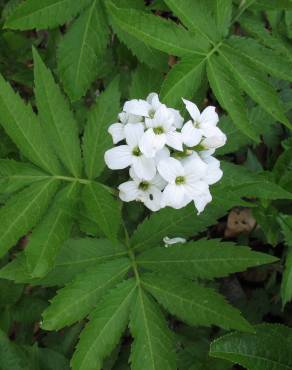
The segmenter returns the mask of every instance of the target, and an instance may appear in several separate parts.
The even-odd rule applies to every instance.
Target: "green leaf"
[[[144,42],[153,48],[178,56],[201,54],[202,50],[198,48],[198,45],[194,37],[182,27],[175,24],[174,22],[166,20],[160,17],[152,15],[133,9],[125,9],[119,8],[110,1],[106,4],[109,13],[113,20],[122,30]]]
[[[123,246],[105,239],[71,239],[64,243],[56,259],[54,268],[49,272],[47,276],[41,279],[32,278],[28,271],[26,260],[24,253],[19,253],[15,259],[0,270],[0,277],[20,283],[21,282],[33,285],[56,286],[62,286],[69,282],[80,273],[81,273],[88,268],[96,266],[110,260],[118,258],[127,255],[127,252]]]
[[[283,308],[287,302],[291,301],[292,297],[292,216],[288,215],[284,215],[280,214],[278,218],[278,221],[281,227],[281,230],[284,236],[285,243],[288,247],[287,253],[285,261],[285,269],[283,273],[281,287],[281,295]]]
[[[94,0],[89,8],[84,12],[80,16],[71,26],[59,44],[57,55],[58,61],[58,70],[65,89],[71,100],[75,101],[81,98],[86,92],[97,75],[99,64],[104,56],[106,48],[108,42],[109,30],[108,26],[106,22],[101,0]]]
[[[107,131],[108,127],[117,120],[120,106],[119,78],[115,78],[112,82],[102,94],[98,97],[96,102],[89,112],[85,129],[83,141],[83,153],[85,164],[85,168],[86,174],[89,179],[93,179],[100,175],[105,166],[104,157],[104,152],[112,146],[112,141],[111,137]]]
[[[15,10],[8,18],[5,24],[5,28],[8,28],[20,30],[26,30],[35,28],[38,29],[42,29],[53,28],[64,23],[71,18],[75,16],[85,7],[90,3],[90,0],[82,0],[78,1],[72,0],[26,0],[25,2],[21,2],[19,6]]]
[[[16,244],[19,238],[23,236],[33,228],[40,219],[47,208],[53,196],[57,189],[58,181],[52,179],[38,182],[31,185],[15,195],[8,200],[4,207],[0,209],[0,256],[3,256],[12,246]]]
[[[35,49],[33,49],[35,86],[35,92],[37,105],[40,118],[43,124],[43,128],[46,133],[49,140],[59,158],[70,172],[70,173],[76,177],[80,177],[82,164],[81,163],[81,159],[80,144],[78,134],[78,126],[71,111],[68,103],[61,92],[60,88],[55,82],[52,73],[48,70]]]
[[[292,8],[292,0],[256,0],[253,5],[253,9],[260,10],[284,10],[282,9],[291,10]]]
[[[213,4],[214,10],[217,29],[222,37],[226,37],[228,34],[229,28],[231,23],[232,9],[232,0],[214,0],[216,1],[211,0],[211,4]]]
[[[25,360],[23,357],[15,344],[9,341],[9,340],[2,330],[0,330],[0,364],[1,370],[29,370],[26,366]]]
[[[39,122],[36,116],[33,112],[30,105],[26,105],[20,97],[16,94],[8,83],[7,83],[0,74],[0,122],[6,132],[18,147],[22,154],[33,163],[47,171],[54,174],[58,174],[60,170],[60,166],[49,145],[43,132]]]
[[[224,64],[223,58],[214,54],[208,59],[207,70],[208,77],[212,89],[222,107],[228,112],[234,124],[246,135],[253,140],[258,142],[259,138],[252,125],[249,120],[245,102],[237,82],[228,69]]]
[[[166,208],[152,215],[138,226],[131,239],[131,244],[135,250],[140,250],[149,249],[157,246],[162,243],[162,241],[165,236],[172,237],[182,236],[183,237],[193,236],[202,231],[207,227],[215,223],[217,219],[221,217],[226,213],[228,209],[234,206],[233,200],[227,199],[222,200],[222,197],[217,196],[201,215],[196,215],[195,210],[193,205],[177,210],[169,208]]]
[[[220,54],[224,60],[224,64],[226,64],[237,80],[242,89],[265,110],[277,120],[284,124],[289,128],[292,127],[284,113],[284,109],[282,104],[274,89],[263,72],[255,67],[248,59],[240,54],[235,48],[231,48],[226,42],[219,50]]]
[[[29,243],[25,250],[25,253],[29,272],[32,277],[42,277],[48,273],[53,268],[55,260],[61,246],[69,237],[73,225],[75,209],[77,204],[77,197],[79,189],[79,184],[75,182],[68,185],[58,193],[53,203],[45,217],[37,226],[29,237]]]
[[[46,330],[58,330],[65,326],[69,326],[75,322],[80,320],[87,316],[90,311],[95,307],[107,290],[117,284],[126,274],[130,267],[130,261],[126,258],[120,258],[89,269],[77,276],[75,280],[64,288],[58,291],[56,296],[52,299],[51,304],[43,313],[43,317],[42,328]]]
[[[19,162],[9,159],[0,159],[0,193],[12,193],[17,191],[35,182],[47,179],[50,177],[46,174],[39,169],[28,163]]]
[[[102,368],[103,360],[113,351],[126,327],[128,322],[130,307],[133,299],[133,295],[136,289],[136,284],[135,279],[130,279],[120,284],[109,292],[98,306],[90,315],[90,320],[80,335],[80,339],[72,359],[71,363],[73,370],[97,370]]]
[[[238,246],[228,242],[221,242],[215,239],[209,240],[202,239],[198,241],[185,244],[175,245],[170,248],[159,247],[148,250],[137,257],[137,263],[144,268],[156,271],[162,271],[192,278],[195,277],[206,279],[212,279],[216,277],[222,277],[232,273],[246,270],[247,268],[277,261],[277,258],[270,255],[251,251],[249,247]]]
[[[117,236],[119,228],[121,224],[121,215],[120,202],[114,198],[107,188],[101,184],[96,182],[92,182],[91,184],[85,185],[82,194],[82,199],[89,217],[95,219],[98,225],[104,234],[106,236],[110,239],[115,239]]]
[[[129,91],[130,99],[145,99],[150,92],[154,92],[159,91],[163,80],[163,74],[156,70],[151,69],[146,66],[139,64],[135,71],[133,72],[131,85]]]
[[[276,324],[264,324],[255,327],[257,333],[232,333],[215,340],[211,345],[210,355],[219,358],[225,359],[234,363],[239,364],[251,370],[287,370],[292,369],[292,355],[291,351],[292,337],[292,331],[290,328]]]
[[[245,319],[241,317],[240,312],[227,303],[224,298],[212,289],[202,286],[197,283],[179,278],[180,277],[165,273],[163,274],[146,274],[141,277],[142,284],[157,300],[169,312],[188,324],[197,326],[200,325],[207,326],[216,325],[225,329],[235,329],[250,332],[254,330]]]
[[[246,57],[260,69],[265,71],[270,74],[280,79],[286,80],[291,82],[292,80],[291,72],[292,66],[292,61],[283,56],[278,55],[272,50],[259,44],[258,42],[251,38],[237,37],[234,36],[228,40],[228,44],[233,47],[237,49],[240,53]]]
[[[172,334],[169,330],[164,317],[159,307],[140,287],[135,304],[132,309],[130,320],[130,329],[135,341],[132,346],[130,361],[131,361],[131,369],[136,370],[173,370],[177,369],[176,364],[176,360],[174,344]]]
[[[197,0],[163,0],[173,12],[184,24],[188,29],[200,35],[207,41],[207,45],[211,43],[218,41],[218,32],[216,26],[216,24],[208,6],[205,1]]]
[[[201,87],[203,80],[205,76],[205,70],[206,56],[202,55],[192,55],[194,56],[184,58],[178,63],[174,65],[168,74],[162,85],[160,95],[162,101],[166,104],[173,107],[179,107],[182,102],[182,98],[191,99],[199,88]]]

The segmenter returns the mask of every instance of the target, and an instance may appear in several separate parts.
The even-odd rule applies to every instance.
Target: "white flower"
[[[216,183],[222,178],[223,174],[222,170],[220,168],[220,161],[215,158],[211,156],[208,156],[203,159],[204,161],[207,165],[207,173],[204,179],[207,183],[208,185],[212,185]]]
[[[125,133],[124,129],[126,124],[129,123],[139,123],[143,120],[142,116],[140,116],[124,112],[120,112],[119,115],[120,122],[114,123],[109,126],[108,130],[109,134],[111,134],[113,141],[114,145],[121,141],[125,139]]]
[[[183,101],[187,109],[193,120],[194,121],[189,121],[184,125],[182,129],[182,133],[183,141],[187,146],[192,147],[200,144],[206,149],[218,148],[224,145],[226,141],[226,135],[216,126],[219,120],[218,115],[215,110],[215,107],[211,106],[204,109],[201,114],[197,106],[193,103],[187,100],[183,99]]]
[[[144,178],[147,180],[151,179],[155,176],[156,172],[156,164],[154,158],[146,158],[141,152],[139,148],[139,142],[144,132],[144,126],[140,123],[135,124],[129,124],[125,125],[125,133],[126,141],[127,145],[122,145],[112,148],[105,152],[105,161],[108,167],[113,170],[122,169],[132,166],[135,172],[140,178]]]
[[[174,116],[165,105],[161,105],[159,109],[155,113],[153,118],[146,118],[145,121],[146,127],[148,128],[142,137],[139,145],[140,149],[145,156],[151,158],[155,156],[157,152],[167,145],[177,150],[181,151],[183,150],[182,143],[181,134],[176,131],[176,127],[174,125]]]
[[[153,211],[158,211],[161,207],[161,198],[162,194],[161,191],[164,187],[166,183],[159,174],[155,175],[153,179],[149,180],[141,179],[137,177],[133,169],[130,169],[130,175],[132,180],[122,183],[119,187],[119,195],[122,200],[126,202],[135,201],[133,200],[142,201],[146,207]]]
[[[178,209],[183,207],[192,201],[209,191],[207,183],[202,180],[207,175],[207,166],[198,156],[188,160],[185,164],[171,157],[165,160],[161,160],[158,165],[158,170],[160,174],[168,183],[163,192],[162,199],[162,206],[169,206]]]
[[[165,243],[165,247],[179,243],[183,244],[186,243],[186,239],[184,238],[179,237],[171,238],[170,238],[167,236],[163,238],[163,242]]]

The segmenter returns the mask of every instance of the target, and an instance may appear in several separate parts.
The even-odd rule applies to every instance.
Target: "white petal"
[[[188,121],[182,128],[182,131],[181,129],[183,143],[189,147],[193,147],[199,144],[202,138],[202,131],[199,129],[194,127],[192,121]]]
[[[119,196],[122,201],[128,202],[133,201],[137,199],[139,193],[139,189],[136,182],[132,181],[127,181],[127,182],[120,184],[118,188],[120,192],[119,191]]]
[[[210,185],[214,184],[220,180],[222,178],[223,174],[222,170],[220,168],[220,162],[215,158],[210,156],[204,160],[207,165],[207,173],[205,177],[204,176],[204,181],[205,181]]]
[[[181,163],[177,160],[171,157],[168,158],[160,161],[159,162],[157,168],[159,173],[166,181],[170,183],[174,183],[177,176],[184,176],[184,169]]]
[[[212,201],[212,197],[210,193],[211,192],[206,192],[206,193],[195,198],[194,201],[195,206],[197,209],[199,214],[203,211],[207,204]]]
[[[155,112],[162,104],[159,100],[158,94],[156,93],[150,93],[147,98],[146,100],[152,107]]]
[[[215,126],[216,126],[219,120],[218,114],[217,114],[214,106],[209,106],[205,108],[201,114],[200,121],[201,125],[209,124]]]
[[[138,184],[144,179],[139,178],[136,174],[133,168],[134,167],[130,167],[129,174],[131,178],[134,181]]]
[[[192,155],[185,160],[182,161],[184,167],[185,175],[187,183],[193,183],[199,180],[204,178],[207,174],[208,165],[200,158],[198,154],[194,152]]]
[[[209,157],[210,156],[211,156],[215,153],[215,149],[209,149],[207,150],[203,150],[198,153],[201,158],[205,161],[205,159]]]
[[[160,190],[163,190],[167,184],[167,182],[158,174],[157,173],[151,181],[150,180],[151,185],[155,186],[156,187]]]
[[[184,187],[185,194],[192,200],[196,199],[198,197],[202,196],[206,193],[209,192],[209,188],[207,183],[203,181],[198,181],[191,184],[188,183],[188,184],[183,185]]]
[[[145,156],[149,158],[153,158],[156,154],[158,150],[159,152],[164,146],[166,142],[166,138],[165,134],[161,134],[159,135],[155,134],[152,128],[150,128],[143,134],[141,138],[139,143],[139,147],[141,151]]]
[[[124,112],[122,112],[118,115],[121,122],[121,123],[125,124],[130,123],[136,123],[144,121],[142,116],[138,116],[133,114],[131,114]]]
[[[138,123],[134,124],[126,124],[124,129],[126,141],[128,145],[132,148],[134,148],[138,146],[141,138],[144,133],[144,127],[142,123]]]
[[[114,170],[123,169],[131,165],[132,163],[132,157],[131,148],[127,145],[123,145],[112,148],[106,151],[104,156],[105,162],[110,169]]]
[[[154,187],[150,187],[150,188],[145,196],[143,200],[142,200],[146,207],[150,209],[150,210],[154,212],[158,211],[161,207],[161,204],[162,192],[158,189]]]
[[[114,145],[115,144],[119,142],[124,139],[125,139],[124,126],[122,123],[115,123],[111,125],[110,125],[108,129],[108,131],[112,137]]]
[[[186,243],[186,239],[184,238],[179,237],[171,238],[170,238],[166,236],[166,237],[163,238],[163,242],[164,242],[166,247],[170,245],[176,244],[179,243]]]
[[[166,135],[166,142],[168,146],[175,149],[179,151],[183,151],[183,149],[182,136],[180,132],[172,131],[173,132],[168,132]]]
[[[150,180],[155,176],[156,172],[156,167],[155,160],[152,158],[147,158],[143,155],[141,155],[141,156],[133,158],[133,168],[135,172],[138,177],[144,180]]]
[[[204,136],[207,138],[202,141],[202,145],[207,149],[211,149],[218,148],[225,145],[227,138],[225,134],[217,127],[210,127],[210,125],[209,124],[208,129],[204,130]]]
[[[127,113],[133,114],[142,116],[147,117],[149,116],[149,110],[151,109],[151,105],[147,102],[145,100],[139,99],[135,99],[133,100],[127,101],[124,105],[123,110]]]
[[[200,112],[197,106],[197,105],[192,102],[185,99],[182,99],[185,105],[187,110],[194,121],[199,121],[200,119]]]
[[[163,148],[159,151],[156,153],[155,159],[157,165],[161,160],[166,159],[170,157],[170,152],[168,148],[166,147]]]
[[[179,209],[185,206],[185,194],[184,187],[180,185],[170,184],[168,184],[164,190],[162,196],[162,206],[168,206],[172,207],[176,209]]]
[[[173,119],[173,124],[176,128],[180,129],[182,128],[184,119],[183,118],[178,110],[171,108],[169,108],[169,110],[172,114],[174,118]]]
[[[167,107],[164,104],[160,106],[160,107],[155,113],[154,117],[155,127],[157,127],[161,126],[166,130],[168,130],[173,123],[174,119],[173,115],[172,114]]]

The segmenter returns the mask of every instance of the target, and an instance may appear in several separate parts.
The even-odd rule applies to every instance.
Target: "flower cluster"
[[[124,202],[141,201],[152,211],[168,206],[178,209],[184,207],[192,201],[200,214],[212,198],[208,186],[216,183],[223,176],[220,167],[220,162],[212,156],[217,148],[223,146],[226,141],[226,136],[217,126],[219,119],[214,107],[210,106],[204,109],[201,114],[195,103],[182,99],[191,119],[185,122],[179,111],[168,107],[160,102],[157,93],[151,93],[146,100],[130,100],[125,103],[122,111],[119,115],[119,122],[112,124],[108,130],[112,137],[114,144],[123,143],[105,152],[105,162],[110,169],[117,170],[129,168],[130,180],[119,185],[119,196]]]

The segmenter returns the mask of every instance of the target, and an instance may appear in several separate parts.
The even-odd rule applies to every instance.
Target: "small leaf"
[[[215,340],[211,345],[210,355],[215,357],[224,359],[243,366],[250,370],[287,370],[292,369],[292,356],[291,352],[292,338],[292,331],[290,328],[276,324],[264,324],[255,327],[257,333],[232,333]],[[268,350],[272,348],[274,350]]]
[[[14,12],[10,15],[5,24],[5,28],[17,29],[17,30],[42,29],[53,28],[64,23],[71,18],[75,16],[85,7],[90,3],[90,0],[82,0],[78,1],[72,0],[26,0],[25,2],[21,2]]]
[[[97,98],[96,102],[89,112],[83,140],[83,152],[85,164],[85,170],[88,178],[93,179],[100,175],[105,166],[104,157],[104,152],[112,146],[112,140],[110,135],[107,131],[108,127],[117,120],[120,106],[119,78],[115,78],[103,93]]]
[[[71,229],[73,224],[75,208],[76,207],[79,185],[75,182],[62,189],[57,195],[53,204],[44,218],[37,226],[29,237],[29,243],[25,250],[25,253],[29,272],[32,277],[42,277],[50,271],[54,265],[55,259],[63,243],[69,238]]]
[[[82,273],[71,283],[64,288],[58,291],[57,295],[53,299],[50,306],[43,312],[43,319],[42,328],[46,330],[58,330],[63,327],[71,325],[75,322],[80,320],[87,316],[89,312],[93,309],[108,289],[117,284],[126,274],[130,267],[130,261],[124,257],[89,269]]]
[[[58,61],[58,68],[60,76],[65,88],[65,90],[73,102],[83,97],[93,81],[97,76],[98,66],[104,56],[106,48],[108,42],[109,30],[108,26],[106,22],[101,0],[94,0],[89,8],[81,14],[79,18],[73,23],[59,44],[57,55]]]
[[[36,100],[40,118],[48,138],[60,160],[61,160],[70,172],[70,173],[76,177],[80,177],[81,173],[81,159],[80,144],[78,134],[78,126],[71,111],[68,103],[61,92],[59,87],[55,82],[52,73],[48,70],[35,49],[33,49],[34,65],[35,87]]]
[[[144,274],[142,277],[142,284],[158,301],[166,309],[172,314],[188,324],[197,326],[200,325],[207,326],[216,325],[225,329],[235,329],[250,332],[254,330],[245,319],[241,317],[240,312],[227,303],[224,298],[212,289],[202,286],[197,283],[191,281],[185,280],[171,274]]]
[[[160,247],[151,249],[143,253],[137,257],[137,263],[144,268],[156,271],[164,271],[170,273],[175,273],[181,276],[191,277],[189,278],[197,277],[205,279],[212,279],[216,277],[222,277],[235,272],[243,271],[250,267],[277,261],[275,257],[265,254],[251,251],[249,247],[238,246],[228,242],[221,242],[215,239],[209,240],[202,239],[198,241],[185,244],[175,245],[170,248],[164,248]]]
[[[23,236],[35,226],[47,208],[56,190],[59,183],[55,179],[50,179],[34,183],[9,199],[5,205],[0,210],[0,256],[2,256],[14,245],[15,245],[19,238]]]
[[[120,284],[106,295],[102,302],[99,303],[97,307],[90,315],[90,320],[80,335],[80,339],[75,352],[71,361],[73,370],[97,370],[102,368],[103,361],[114,349],[127,325],[129,313],[134,293],[136,289],[136,284],[135,279],[130,279]]]
[[[82,196],[83,202],[88,213],[88,216],[96,220],[98,225],[104,234],[106,236],[110,239],[115,239],[117,235],[121,222],[121,215],[120,204],[112,195],[107,188],[105,188],[101,183],[93,182],[84,186]]]
[[[133,306],[130,319],[130,329],[135,341],[132,346],[130,361],[131,361],[131,369],[136,370],[173,370],[177,369],[176,364],[176,360],[174,344],[172,335],[162,314],[158,305],[140,288],[135,303]]]

